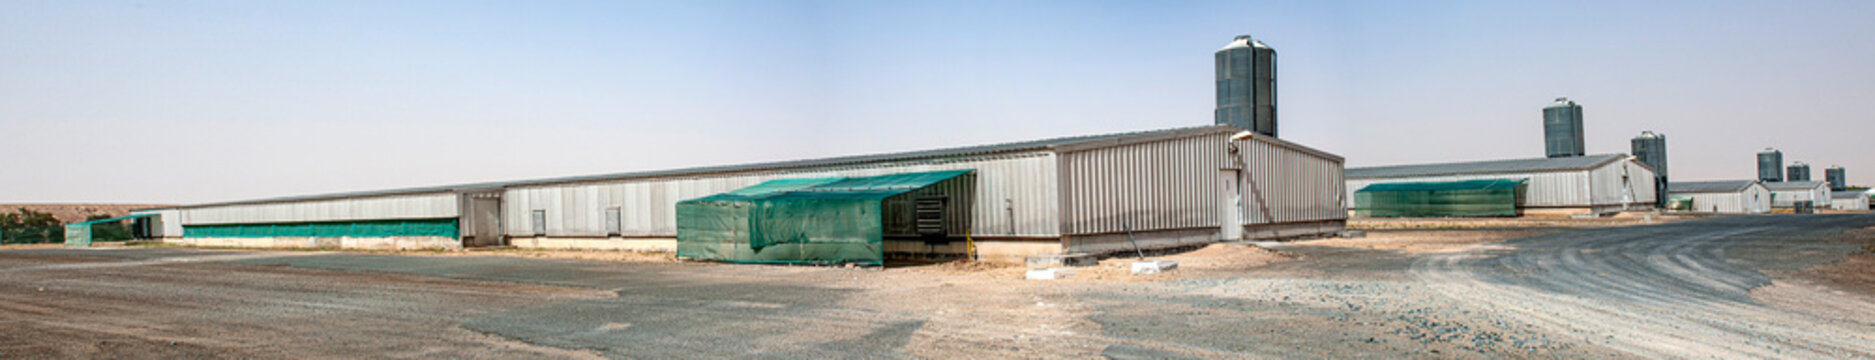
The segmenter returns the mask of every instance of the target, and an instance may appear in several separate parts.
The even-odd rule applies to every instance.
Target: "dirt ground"
[[[312,354],[330,358],[501,357],[596,357],[590,352],[536,346],[454,327],[456,323],[478,314],[527,304],[609,296],[606,292],[513,284],[494,284],[414,276],[320,271],[282,267],[229,270],[222,266],[191,264],[188,258],[158,263],[116,263],[93,258],[0,255],[9,264],[57,264],[0,268],[0,312],[0,358],[297,358]]]
[[[1480,229],[1503,228],[1585,228],[1660,224],[1687,219],[1706,217],[1694,215],[1639,213],[1623,213],[1614,217],[1591,218],[1539,217],[1530,216],[1513,218],[1382,218],[1356,217],[1349,219],[1347,227],[1351,230],[1400,230],[1423,229]]]
[[[0,245],[0,251],[9,250],[43,249],[61,248],[64,244],[8,244],[6,245]]]
[[[504,249],[455,251],[421,250],[387,251],[380,250],[362,251],[361,253],[415,256],[472,257],[510,257],[552,259],[632,262],[679,262],[674,253],[665,252],[615,250],[573,250],[551,249],[511,249]]]
[[[1792,311],[1802,312],[1821,317],[1836,318],[1875,324],[1875,313],[1865,309],[1875,309],[1875,282],[1875,227],[1848,231],[1842,241],[1852,243],[1861,249],[1838,260],[1793,271],[1773,271],[1769,273],[1775,280],[1773,285],[1752,290],[1752,297],[1756,300]],[[1845,308],[1854,310],[1841,311]]]
[[[1501,230],[1481,229],[1457,230],[1368,230],[1363,238],[1332,238],[1298,241],[1292,244],[1301,246],[1324,246],[1378,250],[1397,251],[1412,254],[1461,251],[1477,246],[1499,243],[1511,239],[1544,235],[1561,232],[1567,230],[1552,228],[1539,228],[1535,229],[1509,229]]]
[[[1135,257],[1116,257],[1100,260],[1097,266],[1073,267],[1073,274],[1069,279],[1059,280],[1055,282],[1147,282],[1173,280],[1186,277],[1199,277],[1238,274],[1246,270],[1274,263],[1296,260],[1296,256],[1247,245],[1227,244],[1219,243],[1180,253],[1145,257],[1144,260],[1170,260],[1179,263],[1176,271],[1152,275],[1131,275],[1131,263],[1143,260]],[[956,277],[962,279],[1025,279],[1028,266],[962,261],[952,261],[925,266],[887,267],[886,272],[926,273]]]
[[[1061,281],[1023,280],[1024,267],[962,262],[876,267],[774,266],[672,261],[662,253],[506,250],[450,252],[264,251],[139,247],[104,249],[17,249],[0,252],[0,358],[144,357],[177,358],[1018,358],[1030,359],[1343,358],[1849,358],[1875,356],[1875,336],[1859,330],[1875,325],[1874,296],[1853,289],[1855,281],[1866,285],[1869,255],[1843,253],[1865,245],[1875,218],[1843,215],[1772,216],[1707,219],[1638,227],[1375,230],[1367,238],[1302,241],[1272,247],[1223,244],[1148,259],[1177,260],[1181,269],[1165,275],[1128,276],[1129,258],[1111,258]]]

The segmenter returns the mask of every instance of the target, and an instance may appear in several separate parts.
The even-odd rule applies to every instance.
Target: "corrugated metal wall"
[[[1343,162],[1338,159],[1328,158],[1260,141],[1237,141],[1243,176],[1242,223],[1248,225],[1305,221],[1338,220],[1347,218],[1346,204],[1352,200],[1346,197]]]
[[[1651,171],[1635,162],[1623,160],[1610,163],[1590,170],[1557,172],[1481,174],[1370,179],[1351,179],[1347,181],[1346,194],[1351,199],[1355,191],[1372,184],[1406,182],[1437,182],[1488,179],[1529,179],[1524,207],[1585,207],[1593,205],[1652,204],[1656,191],[1655,184],[1657,180]]]
[[[424,194],[279,203],[245,204],[181,209],[181,225],[233,224],[244,223],[286,223],[361,220],[413,219],[453,218],[458,216],[457,194],[449,193]]]
[[[1529,179],[1524,206],[1551,207],[1589,207],[1589,177],[1587,171],[1571,171],[1565,172],[1482,174],[1396,178],[1362,179],[1349,179],[1345,189],[1350,200],[1354,192],[1371,184],[1382,183],[1409,182],[1437,182],[1488,179]]]
[[[771,180],[784,178],[881,175],[894,173],[968,169],[974,170],[977,181],[974,207],[971,211],[971,233],[977,236],[1058,236],[1055,157],[1051,152],[1035,152],[789,170],[767,170],[702,176],[519,187],[506,189],[503,199],[504,232],[513,236],[532,236],[531,210],[546,210],[548,236],[605,236],[605,208],[621,207],[622,236],[675,237],[675,204],[680,201],[721,193]]]
[[[1804,190],[1772,190],[1776,194],[1773,200],[1773,206],[1778,207],[1793,207],[1795,202],[1800,201],[1813,201],[1816,206],[1821,206],[1828,203],[1830,198],[1831,193],[1826,186]]]
[[[1122,232],[1125,227],[1136,231],[1220,227],[1220,206],[1225,199],[1220,176],[1220,169],[1241,169],[1243,198],[1240,214],[1245,225],[1300,221],[1346,219],[1346,211],[1342,204],[1342,162],[1267,142],[1252,140],[1237,141],[1239,159],[1231,158],[1229,135],[1220,133],[1177,139],[1063,153],[1064,231],[1070,234],[1092,234]]]
[[[950,237],[963,238],[970,229],[970,216],[975,205],[975,192],[976,180],[974,174],[965,174],[930,186],[883,200],[881,204],[883,235],[887,237],[906,237],[917,236],[916,203],[918,199],[929,198],[944,198],[947,202],[945,214],[946,222],[944,226],[946,234]]]
[[[1754,214],[1767,212],[1771,209],[1769,191],[1761,186],[1752,186],[1743,191],[1734,193],[1706,193],[1672,194],[1669,198],[1692,198],[1693,212],[1743,213]]]
[[[1624,160],[1608,164],[1590,171],[1590,175],[1594,182],[1593,204],[1600,205],[1652,203],[1654,198],[1656,177],[1654,173],[1637,162]]]
[[[1833,209],[1844,210],[1869,210],[1869,199],[1863,196],[1852,198],[1836,198],[1831,200],[1831,206]]]
[[[1125,227],[1137,231],[1220,226],[1218,205],[1223,197],[1218,182],[1220,169],[1232,167],[1227,148],[1227,134],[1210,134],[1201,136],[1064,153],[1062,159],[1064,206],[1063,231],[1070,234],[1120,233]]]

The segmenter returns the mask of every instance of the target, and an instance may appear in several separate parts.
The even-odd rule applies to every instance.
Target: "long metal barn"
[[[1527,180],[1527,189],[1518,196],[1516,207],[1520,215],[1559,215],[1604,214],[1634,209],[1651,209],[1656,199],[1655,171],[1631,156],[1623,154],[1597,155],[1432,164],[1385,166],[1347,169],[1349,198],[1354,198],[1353,193],[1371,185],[1480,180]],[[1364,204],[1353,204],[1356,209]]]
[[[1101,254],[1143,248],[1168,248],[1239,239],[1266,239],[1331,234],[1345,227],[1343,157],[1226,125],[1199,127],[1078,137],[900,153],[785,162],[239,201],[136,211],[159,214],[139,221],[147,233],[181,245],[248,247],[455,248],[491,246],[672,251],[679,247],[679,202],[734,192],[773,180],[861,177],[958,170],[956,179],[916,184],[930,189],[902,189],[898,192],[945,199],[937,202],[918,197],[917,220],[895,221],[891,204],[887,204],[880,252],[891,256],[954,257],[972,250],[985,260],[1018,261],[1033,255]]]

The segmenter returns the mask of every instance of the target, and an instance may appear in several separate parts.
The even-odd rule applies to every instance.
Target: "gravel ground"
[[[370,357],[375,358],[1097,358],[1134,359],[1223,358],[1753,358],[1875,358],[1868,263],[1875,263],[1866,247],[1875,215],[1786,215],[1693,219],[1657,225],[1489,234],[1444,230],[1373,240],[1393,245],[1301,243],[1264,250],[1227,244],[1168,257],[1187,264],[1175,274],[1140,278],[1120,274],[1126,259],[1111,259],[1071,281],[1021,281],[1021,268],[955,264],[873,269],[668,262],[654,258],[611,261],[494,256],[408,256],[343,252],[267,252],[165,248],[0,250],[0,358],[193,357],[270,358]]]

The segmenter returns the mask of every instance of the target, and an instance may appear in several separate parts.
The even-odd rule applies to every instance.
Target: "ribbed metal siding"
[[[1489,179],[1529,179],[1524,206],[1547,207],[1584,207],[1590,205],[1589,176],[1587,171],[1569,171],[1565,172],[1480,174],[1393,178],[1361,179],[1351,179],[1346,182],[1347,199],[1352,199],[1353,193],[1368,185],[1379,183],[1412,182],[1435,182]]]
[[[1796,201],[1813,201],[1814,205],[1821,206],[1828,203],[1831,196],[1831,194],[1826,185],[1814,188],[1799,190],[1771,190],[1775,195],[1773,203],[1774,207],[1792,207]]]
[[[1593,205],[1631,204],[1654,203],[1656,177],[1654,173],[1633,161],[1619,161],[1591,170],[1590,175],[1594,182]],[[1623,182],[1623,177],[1627,177],[1627,183]]]
[[[1218,206],[1222,197],[1217,181],[1220,169],[1232,167],[1227,151],[1227,134],[1214,134],[1194,137],[1062,153],[1063,191],[1065,198],[1063,231],[1069,234],[1115,233],[1129,228],[1135,231],[1219,226]]]
[[[1543,109],[1546,153],[1549,158],[1580,156],[1585,154],[1582,106],[1565,98],[1558,98],[1555,103]]]
[[[1769,212],[1771,208],[1769,190],[1761,186],[1751,186],[1739,192],[1727,193],[1686,193],[1670,195],[1670,198],[1692,198],[1693,212],[1745,213],[1750,214]]]
[[[1853,198],[1837,198],[1831,200],[1831,208],[1841,210],[1869,210],[1869,202],[1867,196],[1860,196]]]
[[[1243,182],[1242,223],[1248,225],[1305,221],[1336,220],[1347,218],[1345,193],[1344,164],[1340,161],[1258,141],[1237,141],[1243,171],[1239,173],[1246,178]]]
[[[1219,177],[1220,169],[1241,169],[1240,176],[1244,176],[1242,223],[1248,225],[1281,222],[1346,219],[1346,211],[1342,204],[1343,169],[1340,161],[1256,140],[1237,141],[1239,158],[1233,160],[1227,133],[1192,137],[1073,152],[1063,154],[1064,192],[1066,198],[1064,231],[1070,234],[1114,233],[1129,228],[1136,231],[1212,227],[1220,226],[1219,204],[1224,200]]]
[[[1825,174],[1825,181],[1830,183],[1830,187],[1832,191],[1844,191],[1847,185],[1846,180],[1846,169],[1839,167],[1831,167],[1826,169]]]
[[[281,223],[361,220],[453,218],[458,216],[459,211],[456,194],[451,193],[323,200],[317,201],[235,205],[201,208],[180,209],[181,225],[231,224],[249,223]]]
[[[1771,182],[1781,182],[1784,180],[1783,173],[1783,157],[1781,151],[1773,149],[1767,149],[1757,154],[1758,178],[1760,181]]]
[[[969,218],[974,202],[975,174],[968,174],[943,181],[925,188],[888,198],[883,201],[881,213],[887,215],[882,221],[884,235],[888,237],[906,237],[917,236],[916,203],[918,199],[929,198],[945,198],[947,202],[944,216],[946,220],[944,230],[947,235],[953,237],[963,237],[969,229]]]
[[[618,206],[622,211],[622,236],[675,237],[675,204],[680,201],[721,193],[775,179],[808,177],[865,176],[910,172],[973,169],[977,178],[975,204],[971,211],[971,234],[978,236],[1058,236],[1055,156],[1048,152],[1023,153],[800,169],[756,171],[681,178],[668,178],[508,188],[504,196],[504,228],[509,235],[530,236],[531,220],[525,214],[532,210],[547,210],[547,236],[604,236],[604,209]]]

